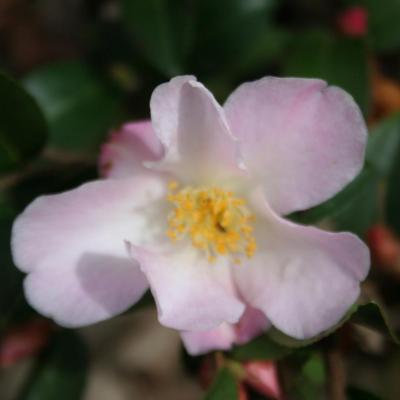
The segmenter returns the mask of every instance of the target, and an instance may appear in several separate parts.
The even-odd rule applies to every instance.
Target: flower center
[[[194,188],[189,186],[179,190],[177,182],[171,182],[169,186],[170,191],[167,197],[168,201],[172,203],[174,207],[168,218],[169,227],[167,234],[171,240],[176,241],[188,237],[194,247],[204,251],[208,256],[210,262],[214,261],[218,255],[228,255],[233,256],[235,262],[240,263],[239,256],[244,255],[250,258],[254,255],[256,248],[256,241],[252,234],[253,228],[251,224],[254,220],[254,217],[247,208],[245,200],[234,196],[232,192],[216,187],[200,187]]]

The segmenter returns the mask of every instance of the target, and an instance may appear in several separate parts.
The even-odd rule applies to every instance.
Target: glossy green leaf
[[[11,235],[12,225],[18,212],[16,207],[6,193],[2,192],[0,195],[0,257],[1,261],[0,274],[0,337],[10,324],[26,320],[36,313],[27,303],[23,291],[23,282],[24,274],[16,268],[13,262],[11,251]]]
[[[391,229],[398,235],[400,235],[400,206],[399,208],[400,200],[400,146],[397,146],[397,150],[395,160],[391,169],[388,179],[387,184],[387,188],[385,208],[385,212],[386,222]]]
[[[256,76],[265,71],[267,66],[276,63],[277,60],[281,59],[289,43],[292,38],[292,34],[279,27],[272,26],[265,29],[264,33],[262,33],[254,40],[249,43],[245,50],[229,67],[229,75],[252,74]]]
[[[400,149],[400,114],[398,113],[383,120],[373,127],[370,135],[369,136],[366,158],[371,166],[382,176],[386,176],[390,171]]]
[[[65,330],[56,334],[50,346],[38,360],[32,375],[18,400],[62,400],[81,399],[85,388],[86,378],[88,363],[88,357],[86,347],[78,335],[72,331]]]
[[[396,155],[400,150],[400,114],[396,114],[382,121],[373,128],[369,136],[368,144],[366,154],[366,160],[371,170],[373,170],[376,176],[371,178],[362,185],[359,186],[359,190],[349,202],[338,210],[334,217],[335,226],[337,230],[351,231],[361,236],[364,236],[369,227],[378,220],[379,215],[378,196],[380,183],[381,179],[387,176],[392,168],[396,159]]]
[[[82,152],[90,150],[96,150],[99,144],[103,142],[108,132],[117,122],[120,116],[118,100],[114,93],[100,81],[88,67],[78,62],[67,62],[54,64],[38,69],[25,78],[25,87],[37,100],[46,115],[50,128],[50,146],[70,150],[76,150]]]
[[[370,95],[367,53],[365,43],[361,40],[334,36],[327,32],[323,31],[311,31],[294,37],[293,45],[289,52],[284,68],[284,75],[291,76],[318,78],[326,80],[329,84],[341,87],[350,93],[366,115],[368,111],[370,102]]]
[[[267,335],[263,335],[241,346],[236,346],[230,353],[233,358],[240,361],[257,360],[277,360],[282,358],[291,353],[292,349],[281,345],[274,341]]]
[[[255,51],[254,45],[267,38],[270,23],[276,4],[275,0],[197,0],[196,5],[196,25],[194,53],[191,57],[191,69],[208,73],[220,68],[226,68],[226,72],[236,68],[235,64],[240,64]]]
[[[43,115],[35,100],[16,82],[1,73],[0,74],[0,173],[11,171],[39,154],[45,144],[47,136],[47,126]]]
[[[190,33],[193,25],[190,21],[191,15],[191,6],[182,0],[175,0],[171,1],[163,0],[121,0],[122,13],[127,30],[132,33],[132,39],[138,48],[152,65],[154,67],[168,77],[182,73],[182,60],[190,45]]]
[[[342,205],[333,216],[333,222],[336,230],[353,232],[361,237],[364,237],[371,226],[379,220],[379,203],[378,199],[379,187],[379,180],[372,177],[369,181],[359,187],[359,191],[347,203]]]
[[[12,223],[16,213],[12,208],[12,207],[4,198],[0,200],[0,251],[1,257],[0,280],[0,328],[5,327],[6,324],[16,304],[19,300],[19,295],[22,290],[21,283],[22,279],[22,275],[13,264],[12,259],[10,245]]]
[[[394,331],[390,323],[386,312],[381,305],[374,301],[371,301],[365,304],[359,305],[351,317],[351,322],[360,325],[362,325],[375,330],[379,332],[390,339],[397,344],[400,344],[400,339],[398,335]]]
[[[219,372],[215,379],[212,386],[205,396],[205,400],[237,400],[239,395],[238,390],[238,385],[234,376],[232,372],[227,368],[222,368]]]

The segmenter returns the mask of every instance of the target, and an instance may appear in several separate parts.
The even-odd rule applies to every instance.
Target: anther
[[[167,236],[173,241],[181,240],[188,237],[195,248],[205,252],[210,262],[214,262],[217,256],[230,255],[235,264],[239,264],[240,256],[252,257],[256,250],[256,241],[252,235],[253,229],[251,225],[255,217],[249,212],[244,199],[235,197],[233,193],[217,187],[200,187],[196,188],[188,187],[178,190],[179,186],[177,182],[172,182],[168,185],[169,189],[167,200],[172,203],[174,208],[171,212],[168,219],[169,225]]]

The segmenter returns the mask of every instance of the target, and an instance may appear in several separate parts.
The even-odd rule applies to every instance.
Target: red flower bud
[[[246,374],[245,382],[251,386],[255,389],[260,393],[270,397],[278,400],[282,398],[281,390],[278,377],[276,365],[273,361],[251,361],[243,364]]]
[[[368,27],[368,16],[367,12],[363,7],[359,6],[355,6],[347,9],[339,15],[337,22],[340,31],[345,34],[349,36],[356,37],[362,37],[366,35]]]
[[[37,354],[46,344],[48,340],[51,328],[51,322],[44,320],[32,320],[12,329],[8,332],[0,343],[0,367],[8,367],[23,359]]]
[[[400,260],[400,242],[396,238],[390,231],[389,229],[382,225],[375,225],[368,231],[367,240],[369,246],[371,250],[372,256],[376,263],[384,267],[393,266],[396,264],[396,261]]]

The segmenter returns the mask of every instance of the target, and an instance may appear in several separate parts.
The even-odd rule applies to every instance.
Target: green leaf
[[[387,315],[385,311],[381,305],[374,301],[369,302],[364,304],[358,305],[356,309],[352,315],[350,321],[355,324],[361,325],[372,329],[379,332],[385,336],[390,338],[394,342],[399,345],[400,343],[400,339],[397,335],[392,328]]]
[[[387,185],[387,189],[385,205],[385,213],[386,221],[389,227],[398,235],[400,235],[400,206],[399,208],[400,200],[400,184],[399,186],[400,178],[400,146],[397,146],[397,150],[395,160],[392,167],[388,178]]]
[[[341,87],[351,94],[366,115],[368,112],[370,101],[370,94],[367,53],[365,44],[362,40],[342,37],[336,37],[325,31],[311,31],[295,37],[292,48],[289,52],[284,68],[284,75],[291,76],[318,78],[326,80],[329,84]]]
[[[303,373],[308,380],[315,384],[321,385],[324,384],[326,377],[326,371],[324,362],[320,353],[314,353],[310,358],[305,364],[303,368]]]
[[[10,324],[18,323],[32,317],[36,313],[27,303],[24,295],[22,282],[25,275],[16,268],[13,262],[11,251],[11,231],[14,220],[18,213],[17,209],[5,192],[0,193],[0,194],[0,256],[1,260],[0,273],[0,337],[6,330]]]
[[[349,400],[382,400],[384,399],[368,391],[353,386],[349,386],[351,387],[348,387],[346,393],[347,397],[345,397]]]
[[[292,349],[281,345],[274,341],[266,335],[263,335],[241,346],[236,346],[230,353],[231,357],[235,359],[240,361],[257,360],[277,360],[282,358],[291,353]]]
[[[400,148],[400,113],[397,113],[385,119],[375,126],[372,129],[368,142],[366,157],[369,163],[377,172],[383,176],[386,176],[390,171],[392,167]]]
[[[78,335],[72,331],[65,330],[56,334],[51,345],[39,359],[31,377],[18,400],[62,400],[81,399],[85,388],[88,360],[87,351],[86,347]]]
[[[311,356],[304,364],[293,387],[290,391],[291,397],[301,400],[301,399],[308,400],[317,400],[323,398],[324,396],[326,377],[326,370],[324,360],[319,352],[314,352]]]
[[[13,264],[10,248],[11,236],[11,231],[13,220],[16,214],[11,205],[4,198],[0,200],[0,251],[1,257],[0,280],[0,326],[5,327],[8,321],[8,319],[13,310],[13,308],[18,300],[18,297],[22,290],[21,286],[22,274]]]
[[[235,64],[240,64],[255,51],[254,45],[263,40],[265,45],[275,7],[276,0],[197,0],[196,5],[196,31],[195,52],[191,57],[191,69],[204,71],[207,73],[214,72],[218,69],[227,69],[224,74],[232,68],[236,69]]]
[[[21,87],[14,81],[0,72],[0,173],[11,171],[38,155],[42,149],[45,143],[47,135],[47,126],[43,115],[39,107],[33,98]]]
[[[238,385],[234,376],[232,372],[227,368],[222,368],[219,372],[211,388],[207,393],[204,400],[233,400],[238,399],[239,394],[238,391]]]
[[[368,230],[374,223],[378,221],[379,215],[379,204],[378,200],[379,180],[376,178],[372,178],[363,185],[360,185],[359,190],[347,203],[342,205],[333,216],[334,225],[336,230],[352,232],[363,238]]]
[[[117,122],[120,116],[118,100],[112,91],[96,78],[91,70],[83,64],[76,62],[56,63],[37,70],[25,78],[25,85],[28,91],[37,99],[43,110],[50,126],[50,145],[62,149],[83,151],[96,150],[98,145],[104,140],[108,132]]]
[[[174,0],[170,1],[164,0],[121,0],[122,13],[127,30],[133,34],[133,39],[137,46],[152,65],[165,75],[169,77],[182,73],[182,60],[184,55],[190,46],[191,30],[193,25],[190,21],[191,16],[188,4],[181,0]]]
[[[284,51],[286,50],[291,38],[291,34],[289,32],[274,26],[272,26],[267,28],[261,33],[254,40],[248,44],[245,51],[229,66],[229,75],[247,75],[251,74],[256,75],[260,74],[260,71],[265,71],[266,66],[271,64],[282,58]],[[220,76],[217,77],[221,80]]]
[[[363,236],[371,225],[377,221],[379,216],[378,198],[379,188],[381,178],[386,177],[392,168],[396,159],[396,155],[400,150],[400,114],[395,114],[382,121],[373,128],[369,137],[366,155],[367,164],[374,172],[376,176],[371,178],[362,185],[360,185],[359,190],[351,200],[339,210],[334,217],[335,226],[337,230],[344,230],[353,232],[361,236]],[[395,190],[397,190],[397,181],[396,179]],[[397,206],[394,211],[397,212]]]

